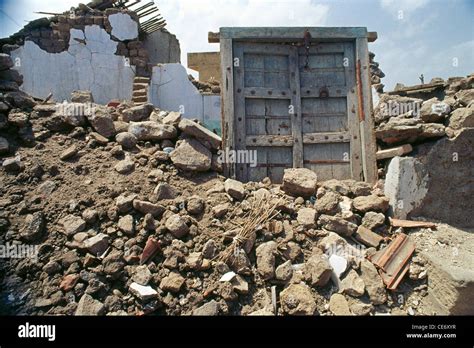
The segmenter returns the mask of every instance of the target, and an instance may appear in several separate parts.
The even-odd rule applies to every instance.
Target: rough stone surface
[[[117,226],[124,234],[129,235],[133,235],[135,231],[133,215],[127,215],[120,218]]]
[[[84,230],[86,226],[86,222],[81,218],[73,215],[69,215],[60,220],[63,228],[63,232],[68,236],[71,236],[77,233],[84,231]]]
[[[370,261],[366,260],[362,260],[360,268],[361,277],[364,282],[369,297],[373,304],[377,305],[385,303],[387,300],[387,296],[384,284],[375,267]]]
[[[453,129],[459,130],[463,128],[474,128],[474,104],[471,104],[469,107],[459,108],[452,112],[450,117],[448,126]]]
[[[386,197],[382,197],[374,195],[367,196],[357,197],[353,200],[353,205],[355,209],[359,211],[364,213],[369,211],[384,212],[389,208],[389,201]]]
[[[290,280],[293,274],[293,270],[291,262],[291,260],[288,260],[282,264],[277,267],[275,271],[275,277],[277,280],[286,281]]]
[[[194,316],[217,316],[219,313],[219,307],[220,309],[219,303],[214,300],[209,301],[211,302],[206,303],[199,307],[194,310],[193,313]]]
[[[123,148],[127,150],[135,148],[137,142],[137,138],[132,134],[127,132],[123,132],[116,135],[116,140]]]
[[[300,225],[307,227],[312,227],[314,226],[316,222],[317,214],[316,210],[311,208],[303,208],[298,211],[297,220]]]
[[[122,117],[123,121],[128,122],[136,122],[143,121],[147,120],[154,109],[153,105],[149,103],[145,103],[145,104],[140,105],[129,108],[130,109],[125,109],[122,113]]]
[[[275,241],[271,241],[262,244],[256,249],[257,263],[257,269],[261,277],[265,280],[272,279],[275,275],[275,256],[277,245]]]
[[[213,149],[219,149],[222,141],[221,137],[195,122],[188,119],[182,119],[178,126],[180,130],[189,135],[193,136],[202,141],[210,144]]]
[[[74,103],[93,103],[94,101],[92,93],[89,91],[84,91],[76,90],[78,91],[73,91],[71,94],[71,102]]]
[[[79,301],[75,314],[77,316],[97,316],[105,314],[106,309],[104,305],[100,302],[96,300],[88,294],[84,294]]]
[[[104,253],[107,249],[109,245],[109,238],[110,237],[105,234],[101,233],[84,241],[84,247],[93,255],[100,255]]]
[[[128,158],[127,159],[120,161],[114,167],[117,172],[124,175],[129,173],[133,171],[135,167],[134,161]]]
[[[160,288],[164,291],[168,291],[174,293],[179,292],[184,284],[185,280],[179,273],[173,272],[170,275],[164,278],[163,279],[160,284]]]
[[[336,293],[331,296],[329,303],[329,308],[331,312],[335,315],[340,316],[346,316],[351,315],[350,308],[349,310],[349,305],[346,299],[343,295],[339,294]]]
[[[165,227],[177,238],[181,238],[188,234],[189,230],[189,228],[186,224],[182,217],[179,215],[175,214],[171,216],[166,220]]]
[[[330,265],[326,256],[327,255],[315,255],[311,256],[305,264],[303,273],[304,273],[305,278],[312,286],[323,287],[328,283],[331,277],[332,272],[332,268]]]
[[[164,213],[165,209],[162,205],[140,200],[135,199],[133,202],[133,208],[138,211],[144,214],[149,214],[153,215],[154,218],[159,217]]]
[[[35,212],[35,213],[27,215],[25,219],[24,226],[20,232],[20,236],[27,241],[31,242],[41,237],[43,233],[45,228],[44,217],[42,212]]]
[[[344,293],[355,297],[359,297],[363,295],[365,291],[365,284],[362,278],[360,277],[359,276],[355,270],[352,270],[348,272],[348,273],[345,277],[341,282],[341,288],[340,290]]]
[[[311,289],[307,285],[303,284],[293,284],[289,286],[281,292],[280,297],[281,304],[283,312],[290,315],[314,315],[316,310],[316,303],[311,292]]]
[[[245,189],[242,183],[239,181],[231,179],[227,179],[224,184],[225,190],[229,195],[235,199],[240,200],[242,200],[245,196]]]
[[[319,224],[327,230],[335,232],[342,236],[349,237],[357,230],[357,225],[344,219],[341,217],[326,215],[322,215],[319,219]]]
[[[176,128],[170,125],[166,125],[151,121],[146,121],[142,122],[131,122],[129,127],[128,132],[132,134],[140,141],[159,141],[167,139],[174,139],[177,135]]]
[[[206,171],[210,169],[212,156],[211,152],[199,142],[193,139],[186,139],[188,140],[183,140],[171,154],[171,159],[175,166],[182,170],[189,171]]]
[[[317,175],[312,171],[308,169],[304,168],[292,168],[290,169],[285,169],[284,174],[282,188],[285,192],[291,195],[296,196],[308,197],[312,196],[316,194],[317,179]]]
[[[379,227],[383,225],[385,221],[385,215],[381,213],[371,212],[367,212],[364,216],[362,220],[362,226],[372,230]]]

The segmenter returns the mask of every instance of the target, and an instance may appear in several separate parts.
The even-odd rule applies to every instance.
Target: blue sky
[[[474,72],[474,0],[279,0],[155,0],[167,22],[169,31],[176,34],[181,43],[184,65],[187,52],[214,51],[219,49],[218,44],[207,44],[207,31],[217,31],[220,26],[366,26],[369,31],[377,31],[379,38],[375,43],[370,44],[369,49],[376,54],[376,59],[387,76],[383,81],[387,90],[391,90],[398,81],[407,85],[419,83],[418,75],[424,74],[426,83],[434,77],[464,76]],[[63,12],[78,4],[81,0],[0,0],[0,37],[5,37],[17,31],[30,20],[41,17],[33,11]]]

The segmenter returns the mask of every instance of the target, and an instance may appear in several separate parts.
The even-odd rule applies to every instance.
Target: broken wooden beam
[[[409,261],[415,250],[415,245],[407,234],[400,233],[396,237],[387,247],[374,254],[371,258],[371,262],[379,269],[379,273],[388,290],[395,290],[409,269]]]
[[[398,156],[401,156],[410,153],[413,149],[413,148],[410,144],[406,144],[401,146],[382,150],[377,151],[376,156],[376,160],[381,160],[391,158]]]
[[[434,223],[421,221],[417,221],[405,220],[389,218],[390,222],[393,227],[414,228],[435,228],[438,226]]]

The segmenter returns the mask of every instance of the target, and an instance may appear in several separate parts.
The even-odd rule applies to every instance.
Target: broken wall
[[[57,22],[51,21],[49,29],[44,27],[33,30],[24,34],[25,40],[22,45],[11,47],[11,55],[16,64],[14,68],[23,75],[24,81],[22,90],[36,97],[45,98],[49,93],[53,93],[53,98],[58,101],[69,100],[70,94],[75,90],[90,90],[96,103],[106,104],[113,99],[131,99],[133,80],[137,72],[141,74],[146,70],[148,58],[146,53],[138,39],[138,19],[133,12],[109,9],[104,12],[103,16],[78,16],[69,14],[57,17]]]
[[[180,59],[181,54],[180,45],[178,40],[175,35],[172,34],[167,31],[162,29],[147,35],[143,41],[144,47],[147,51],[149,56],[149,62],[153,65],[168,63],[180,63]]]
[[[201,122],[208,128],[212,130],[220,131],[220,118],[221,106],[220,95],[210,94],[202,94],[192,83],[189,79],[185,68],[180,64],[165,64],[153,67],[150,90],[149,99],[152,104],[164,110],[175,111],[182,113],[184,117],[188,118],[197,119]]]

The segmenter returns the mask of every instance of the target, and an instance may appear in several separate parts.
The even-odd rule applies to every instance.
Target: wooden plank
[[[304,167],[309,169],[313,171],[317,174],[319,180],[328,180],[333,178],[332,167],[332,163],[331,144],[305,144],[303,149],[304,163]]]
[[[376,183],[378,176],[376,160],[376,143],[374,127],[373,111],[369,63],[368,43],[366,38],[358,38],[356,41],[356,61],[361,61],[361,80],[363,107],[365,115],[365,119],[360,122],[362,163],[364,174],[365,182]]]
[[[328,97],[326,98],[345,97],[347,94],[347,89],[341,86],[328,86],[323,90],[322,91],[322,86],[319,88],[306,87],[302,87],[301,86],[300,93],[303,98],[307,97],[314,98],[320,98],[321,93],[328,91]]]
[[[282,183],[284,169],[292,167],[292,147],[270,147],[267,153],[268,159],[268,164],[280,164],[267,167],[268,172],[268,176],[271,180],[273,184]]]
[[[381,160],[395,157],[396,156],[401,156],[411,152],[413,148],[410,144],[406,144],[401,146],[377,151],[376,156],[376,160]]]
[[[244,88],[245,81],[244,70],[245,63],[244,54],[244,48],[242,43],[234,43],[233,48],[234,70],[234,112],[235,114],[234,119],[235,125],[234,129],[235,133],[235,148],[238,150],[246,150],[246,120],[245,116],[246,110],[246,101],[242,92]],[[242,163],[236,163],[236,175],[237,179],[243,182],[248,181],[248,164]]]
[[[245,42],[244,50],[245,54],[270,55],[268,54],[275,55],[288,56],[290,51],[290,46],[286,45],[277,45],[273,43],[266,44],[264,43],[249,43]]]
[[[435,223],[420,221],[403,220],[399,219],[389,218],[390,222],[393,227],[414,228],[436,228],[437,226]]]
[[[310,54],[322,54],[343,53],[344,51],[344,43],[336,42],[338,43],[321,43],[316,45],[310,46],[309,51]],[[305,55],[307,50],[305,49],[307,48],[300,46],[302,47],[298,47],[298,54],[301,55]]]
[[[234,116],[234,87],[233,54],[233,44],[231,39],[224,39],[220,41],[221,67],[222,71],[221,100],[222,113],[221,111],[223,148],[225,150],[233,150],[235,147]],[[224,175],[235,178],[235,164],[224,164]]]
[[[304,134],[303,139],[303,143],[305,144],[328,143],[351,142],[351,134],[348,132],[337,132],[335,133],[310,133]]]
[[[246,136],[246,146],[282,146],[280,147],[289,146],[293,146],[294,143],[292,135],[261,135],[257,136]]]
[[[344,39],[367,38],[368,33],[366,27],[283,27],[222,27],[220,30],[220,39],[251,39],[266,40],[271,39],[274,41],[303,40],[305,31],[308,30],[312,37],[318,40],[327,39]]]
[[[356,93],[355,64],[354,43],[345,43],[345,48],[344,57],[347,59],[348,65],[345,69],[347,104],[347,111],[349,134],[350,132],[351,145],[350,149],[351,153],[351,175],[352,179],[359,181],[363,180],[361,145],[359,122],[356,111],[357,102]]]
[[[260,98],[279,99],[283,98],[287,99],[291,99],[291,89],[278,89],[274,88],[254,87],[250,87],[252,88],[246,87],[248,88],[244,88],[244,94],[243,92],[244,97],[249,98]],[[248,71],[245,73],[249,73]]]
[[[292,90],[291,97],[292,95],[291,103],[292,109],[289,111],[291,119],[293,142],[293,157],[292,159],[294,168],[303,168],[304,165],[303,160],[303,146],[302,123],[301,94],[300,80],[298,64],[298,56],[296,48],[292,47],[289,60],[290,72],[290,89]]]
[[[331,157],[333,161],[332,168],[332,175],[334,179],[341,180],[351,178],[351,172],[350,161],[351,163],[350,154],[350,143],[330,143],[331,153]]]
[[[250,167],[249,165],[248,172],[248,180],[250,181],[259,182],[269,175],[267,175],[267,148],[263,147],[247,147],[247,150],[252,151],[257,151],[257,167]]]

